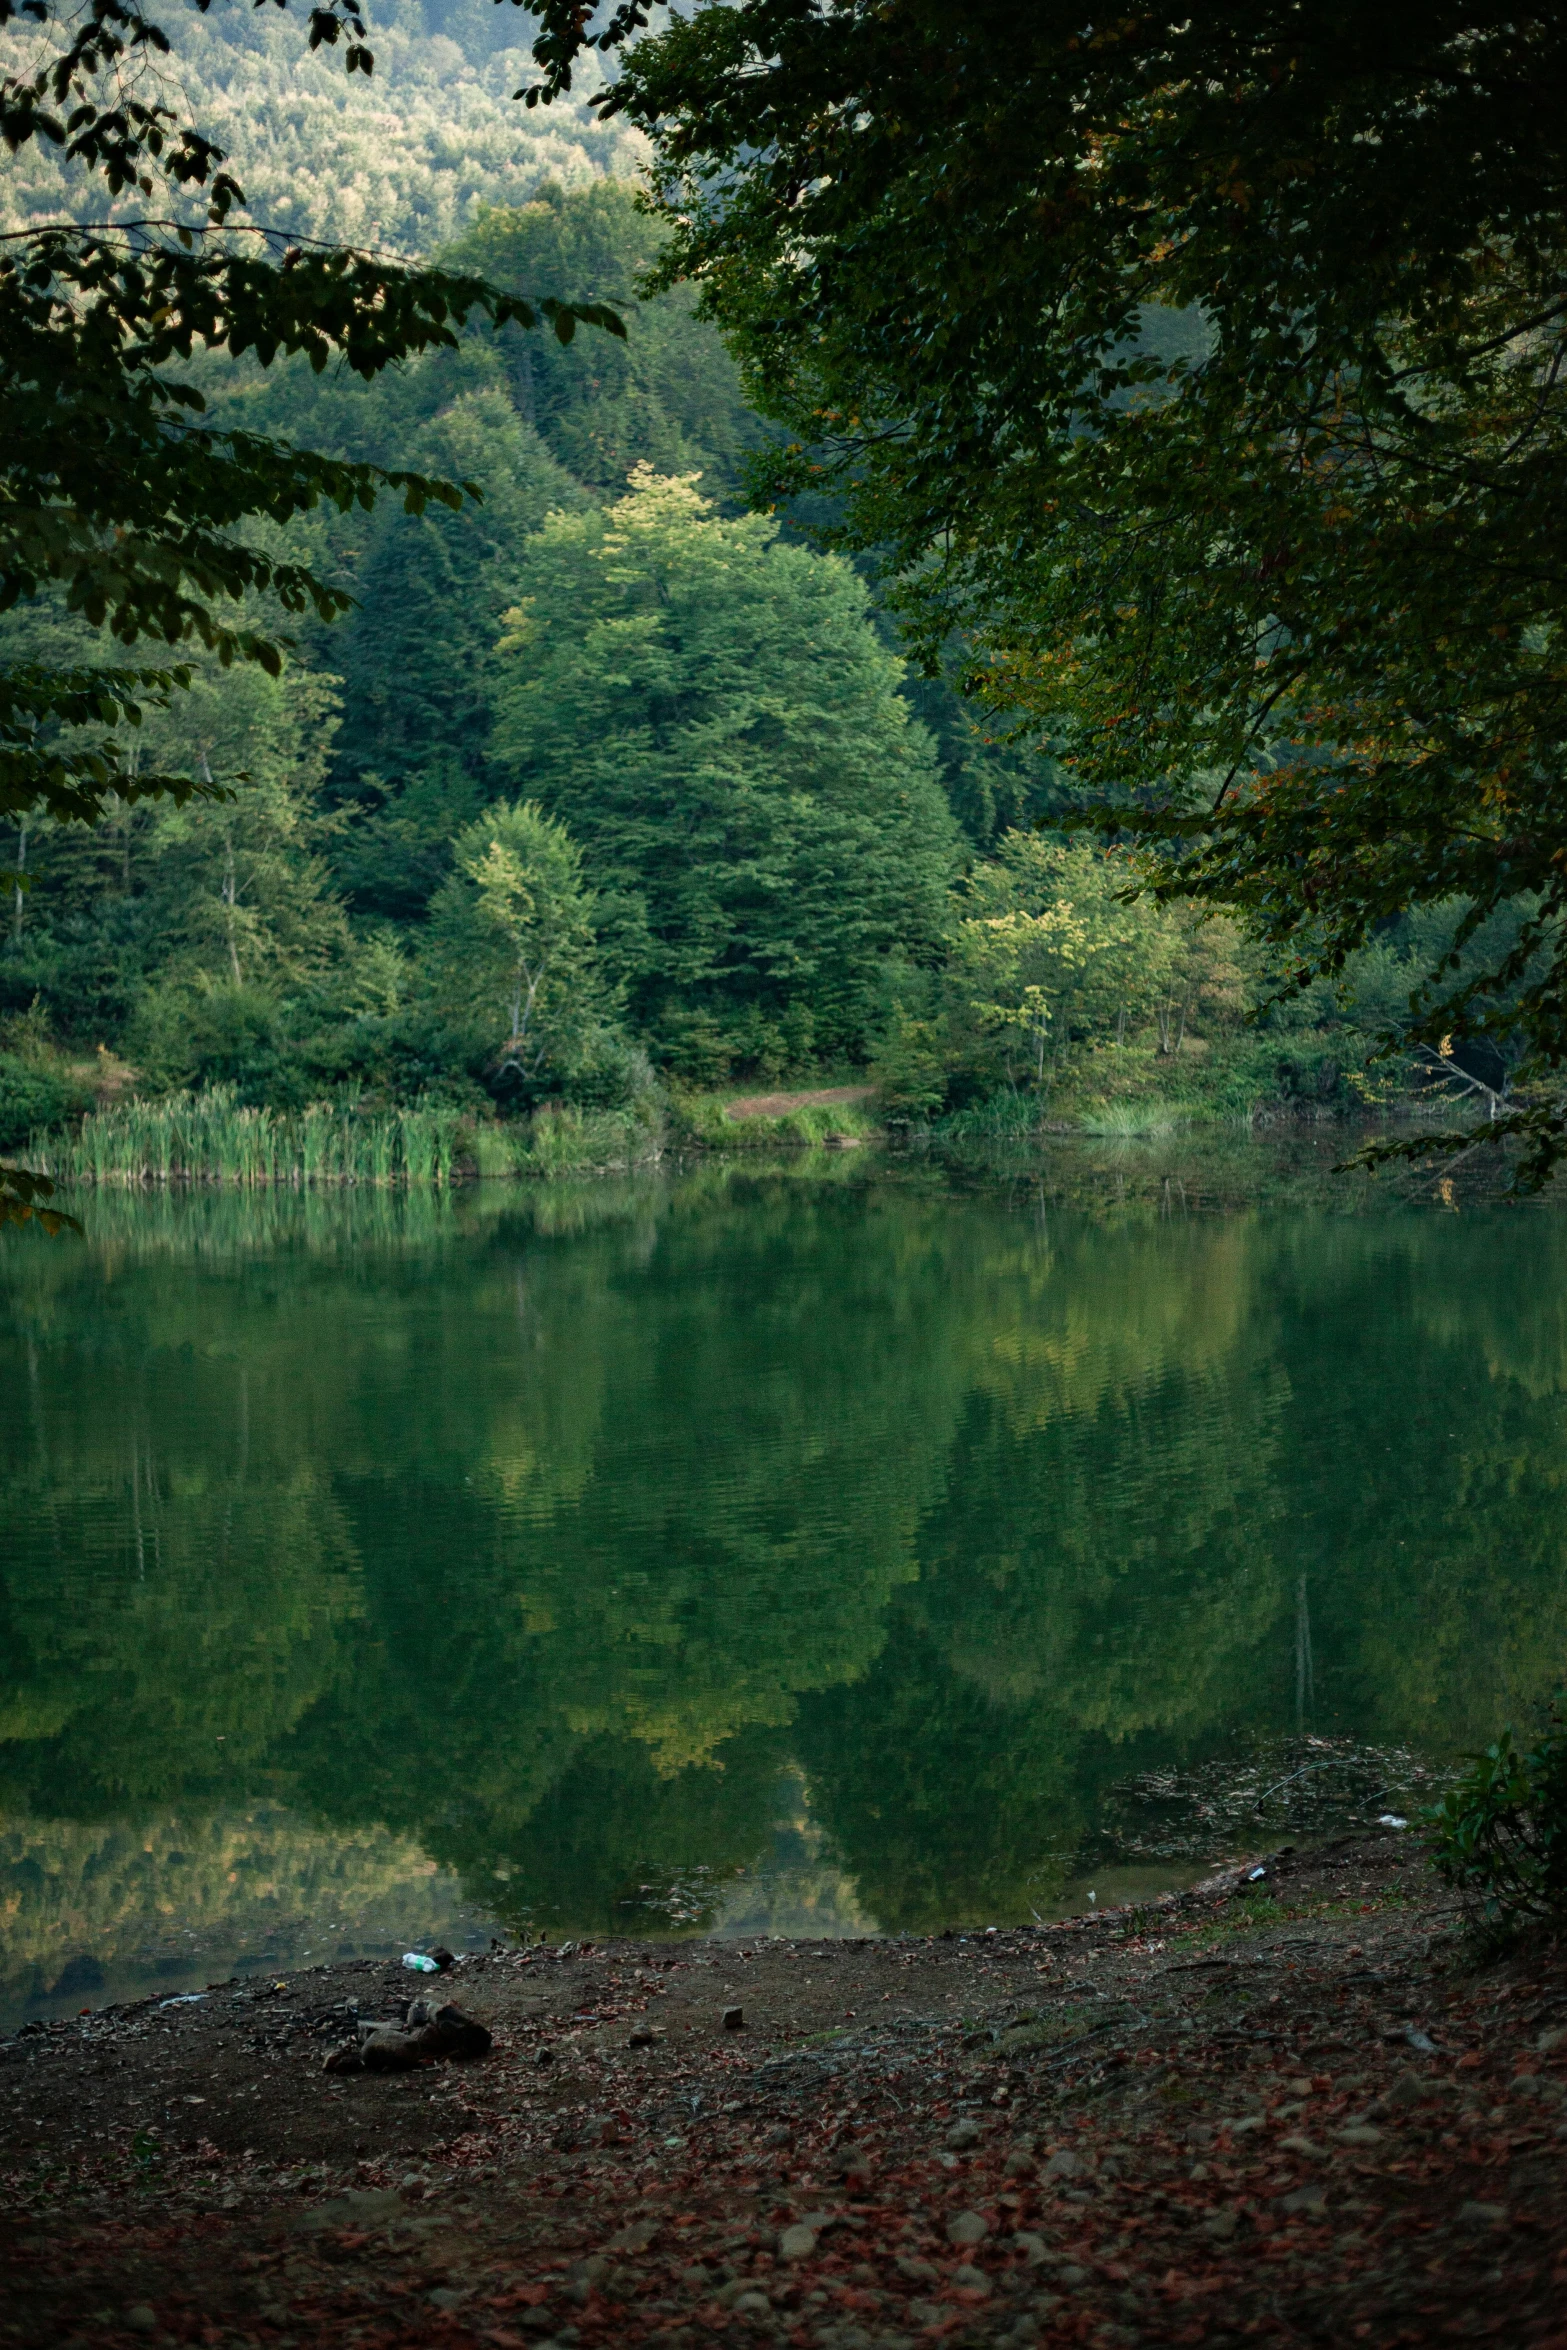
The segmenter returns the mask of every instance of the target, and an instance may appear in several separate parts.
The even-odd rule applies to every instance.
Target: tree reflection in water
[[[1325,1732],[1440,1754],[1479,1738],[1551,1683],[1567,1651],[1567,1233],[1551,1211],[1436,1215],[1354,1191],[1270,1185],[1212,1212],[1158,1184],[1091,1177],[1041,1213],[1037,1183],[958,1185],[931,1167],[830,1163],[554,1191],[488,1186],[453,1199],[92,1198],[88,1244],[12,1242],[0,1257],[16,1402],[0,1434],[0,1796],[15,1833],[3,1873],[12,1971],[42,1985],[56,1960],[145,1931],[147,1908],[245,1912],[224,1820],[285,1806],[318,1869],[325,1836],[381,1884],[394,1846],[454,1870],[479,1913],[588,1930],[705,1918],[729,1879],[795,1832],[801,1897],[891,1930],[1026,1917],[1058,1893],[1129,1773],[1206,1761],[1236,1736]],[[181,1870],[48,1862],[48,1834],[166,1850],[173,1816],[192,1823]],[[734,1915],[780,1916],[750,1890]]]

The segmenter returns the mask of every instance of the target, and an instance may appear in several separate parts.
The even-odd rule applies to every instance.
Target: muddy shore
[[[1238,1869],[1162,1904],[1024,1932],[856,1943],[624,1944],[459,1960],[441,1989],[495,2034],[490,2054],[390,2076],[326,2073],[324,2055],[425,1987],[398,1968],[361,1961],[33,2026],[0,2045],[0,2342],[97,2350],[173,2342],[275,2350],[737,2344],[893,2350],[900,2344],[1442,2343],[1473,2338],[1567,2348],[1567,1952],[1554,1948],[1480,1966],[1409,1837],[1390,1833],[1272,1857],[1257,1885]]]

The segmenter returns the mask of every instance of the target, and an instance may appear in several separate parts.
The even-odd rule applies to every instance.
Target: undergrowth
[[[321,1103],[292,1114],[242,1105],[230,1088],[215,1087],[148,1102],[133,1098],[90,1113],[75,1131],[37,1139],[28,1155],[35,1167],[59,1180],[88,1185],[193,1183],[254,1187],[344,1185],[444,1186],[452,1179],[462,1121],[457,1110],[431,1104],[365,1115],[352,1104]]]

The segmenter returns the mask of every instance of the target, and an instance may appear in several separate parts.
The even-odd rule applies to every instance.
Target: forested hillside
[[[249,218],[293,236],[383,246],[414,256],[426,255],[470,227],[481,207],[524,204],[547,179],[572,188],[637,170],[647,144],[625,125],[600,126],[583,103],[599,82],[592,60],[577,76],[578,101],[531,112],[511,102],[512,94],[531,72],[525,15],[476,0],[377,0],[371,13],[376,71],[371,78],[346,73],[332,53],[306,56],[297,25],[271,9],[184,13],[170,20],[175,55],[160,69],[143,64],[138,83],[143,95],[158,93],[222,144],[245,191]],[[51,147],[34,143],[9,160],[0,189],[0,228],[77,213],[81,185],[59,167]]]
[[[682,289],[638,299],[664,233],[636,200],[634,140],[570,107],[529,112],[508,103],[525,59],[499,47],[510,13],[424,16],[404,0],[378,23],[374,82],[301,61],[264,18],[185,27],[177,65],[198,112],[232,142],[254,215],[312,235],[387,239],[529,296],[612,303],[629,330],[559,341],[503,327],[364,383],[328,368],[196,362],[216,424],[470,485],[461,511],[319,508],[293,529],[297,548],[356,601],[334,628],[296,619],[282,677],[200,664],[193,690],[123,740],[127,773],[180,772],[231,789],[220,803],[116,800],[95,829],[22,818],[0,857],[17,875],[0,940],[0,1149],[103,1104],[217,1088],[239,1109],[439,1110],[485,1124],[558,1108],[619,1121],[606,1148],[620,1156],[658,1126],[661,1088],[870,1071],[893,1118],[1029,1126],[1052,1105],[1137,1125],[1173,1096],[1243,1115],[1261,1095],[1338,1099],[1367,1054],[1352,1007],[1323,983],[1259,1037],[1245,1028],[1270,979],[1233,929],[1125,896],[1137,877],[1124,858],[1043,830],[1066,802],[1043,745],[987,741],[949,687],[909,671],[867,574],[819,548],[800,511],[749,513],[745,462],[766,438],[724,346]],[[0,657],[104,659],[95,633],[39,600],[0,623]],[[1392,933],[1351,970],[1351,987],[1396,1007],[1411,941]],[[70,196],[30,146],[7,184],[13,219]]]

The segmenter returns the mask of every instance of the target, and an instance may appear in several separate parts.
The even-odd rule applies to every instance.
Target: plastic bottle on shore
[[[436,1961],[427,1955],[416,1952],[408,1952],[403,1955],[402,1966],[406,1969],[420,1974],[435,1975],[441,1971]]]

